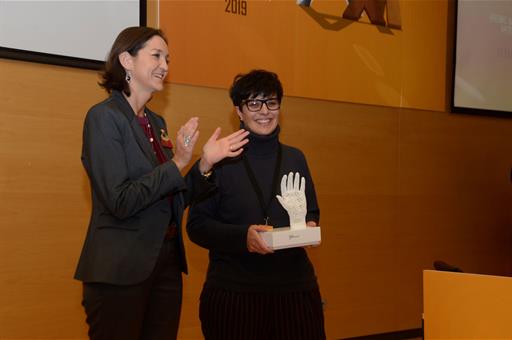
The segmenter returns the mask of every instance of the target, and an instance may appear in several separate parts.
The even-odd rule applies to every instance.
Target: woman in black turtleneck
[[[282,175],[297,172],[306,179],[307,214],[306,219],[308,226],[317,226],[319,219],[319,211],[312,179],[304,155],[300,150],[280,143],[278,122],[283,91],[280,81],[275,73],[262,70],[255,70],[250,73],[236,76],[229,92],[243,128],[250,131],[249,140],[241,157],[224,161],[216,165],[213,176],[218,188],[210,196],[190,208],[187,229],[190,239],[202,247],[209,249],[209,267],[200,302],[200,315],[203,334],[207,340],[260,340],[281,339],[306,340],[325,339],[323,312],[319,290],[313,266],[303,248],[295,248],[272,251],[260,237],[259,232],[290,225],[288,214],[275,198]]]

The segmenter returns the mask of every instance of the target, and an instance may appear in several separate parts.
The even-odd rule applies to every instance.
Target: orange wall
[[[469,272],[502,275],[512,275],[510,247],[512,240],[512,186],[509,179],[512,162],[512,120],[466,115],[453,115],[445,112],[285,97],[283,102],[282,137],[284,142],[301,148],[306,154],[315,180],[322,212],[323,244],[309,252],[316,268],[326,306],[325,310],[328,339],[333,339],[420,327],[422,307],[422,269],[431,268],[433,259],[441,259],[456,264]],[[85,235],[90,210],[88,181],[80,163],[82,123],[87,108],[105,97],[97,85],[97,74],[90,71],[0,59],[0,104],[0,319],[0,339],[86,339],[85,315],[80,304],[81,285],[71,278]],[[172,132],[192,115],[200,116],[202,142],[218,124],[227,132],[234,128],[236,121],[226,91],[221,89],[171,84],[151,102],[151,107],[165,116]],[[207,251],[187,242],[190,273],[186,280],[180,339],[199,339],[198,298],[207,264]],[[424,86],[423,73],[444,79],[446,75],[441,67],[419,68],[409,75],[408,85],[418,89]],[[171,72],[179,71],[173,57]],[[403,64],[415,63],[407,58]],[[368,87],[379,85],[368,81]]]
[[[510,248],[512,237],[511,221],[512,186],[509,180],[512,149],[512,120],[286,97],[283,103],[282,137],[284,142],[300,147],[306,154],[315,180],[322,212],[323,244],[309,252],[316,267],[326,305],[326,325],[329,339],[421,327],[422,297],[421,270],[430,268],[435,258],[453,262],[469,272],[512,275]],[[86,337],[85,317],[80,304],[81,286],[71,278],[85,235],[90,210],[88,181],[80,163],[81,129],[86,109],[105,96],[96,84],[96,73],[91,71],[13,61],[0,60],[0,72],[3,77],[0,87],[0,201],[0,339],[72,339]],[[225,132],[232,130],[236,120],[225,90],[172,84],[151,102],[151,107],[164,115],[173,132],[192,114],[200,117],[203,143],[215,126],[220,125]],[[197,311],[198,298],[207,263],[206,252],[193,244],[187,243],[191,274],[186,279],[180,339],[198,339],[200,332]]]
[[[366,15],[358,22],[342,19],[341,15],[347,4],[342,0],[313,0],[311,8],[305,9],[298,6],[295,0],[265,1],[247,0],[247,15],[238,15],[225,11],[227,1],[198,1],[161,1],[160,6],[160,24],[169,37],[174,67],[170,77],[173,82],[187,84],[226,88],[235,74],[254,68],[265,68],[276,71],[282,79],[288,95],[311,98],[441,111],[446,107],[445,85],[448,19],[448,4],[446,0],[399,1],[402,24],[401,29],[370,25]]]

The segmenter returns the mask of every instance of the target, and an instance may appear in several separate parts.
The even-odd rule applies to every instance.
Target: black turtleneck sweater
[[[195,243],[209,250],[210,261],[205,285],[220,288],[239,291],[291,291],[306,290],[316,287],[316,278],[313,267],[307,256],[306,252],[302,247],[278,250],[271,254],[263,255],[247,251],[247,230],[251,224],[264,224],[264,216],[260,202],[249,177],[242,158],[246,157],[264,196],[265,207],[271,199],[268,212],[269,224],[276,228],[289,226],[288,214],[275,197],[271,197],[273,179],[277,158],[277,149],[282,146],[282,158],[275,192],[280,195],[280,184],[282,176],[291,172],[298,172],[306,178],[307,221],[319,221],[319,212],[314,187],[304,155],[300,150],[279,143],[279,126],[271,135],[265,136],[251,134],[242,157],[225,160],[216,166],[214,173],[217,189],[208,197],[190,207],[187,228],[190,239]]]

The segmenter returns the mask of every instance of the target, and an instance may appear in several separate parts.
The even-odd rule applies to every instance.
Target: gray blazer
[[[173,221],[178,227],[178,235],[182,261],[182,271],[187,273],[187,267],[181,229],[181,225],[184,209],[199,192],[208,192],[212,185],[202,177],[196,164],[184,178],[172,160],[160,165],[130,105],[120,92],[114,91],[109,98],[91,108],[85,119],[83,131],[83,143],[81,159],[90,180],[92,199],[92,213],[86,237],[76,271],[75,278],[84,282],[98,282],[122,285],[129,285],[139,283],[149,277],[156,263],[168,225]],[[148,117],[160,144],[161,129],[166,130],[166,124],[162,117],[147,110]],[[169,160],[173,157],[172,150],[167,147],[161,147]],[[168,201],[171,193],[172,204]]]

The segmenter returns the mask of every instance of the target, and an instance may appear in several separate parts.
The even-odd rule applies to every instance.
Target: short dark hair
[[[119,60],[119,55],[125,51],[129,53],[133,56],[136,56],[139,50],[143,48],[148,40],[155,36],[160,36],[167,44],[167,40],[163,32],[159,29],[148,27],[137,27],[129,27],[120,32],[113,44],[106,60],[104,69],[101,75],[102,80],[98,84],[102,87],[109,93],[113,90],[123,91],[128,96],[130,96],[130,90],[126,79],[126,73]]]
[[[283,91],[282,85],[276,73],[264,70],[258,69],[245,74],[238,74],[234,79],[229,91],[231,99],[234,105],[239,107],[241,110],[241,106],[245,100],[256,97],[260,95],[265,96],[276,95],[280,103],[284,92]]]

